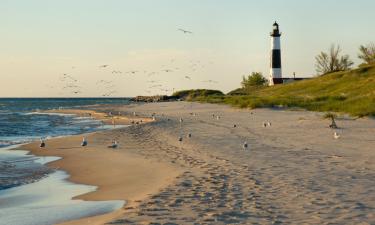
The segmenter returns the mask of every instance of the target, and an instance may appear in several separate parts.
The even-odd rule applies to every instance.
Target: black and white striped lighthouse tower
[[[269,85],[271,86],[277,84],[281,84],[283,83],[282,76],[281,57],[281,53],[280,40],[281,34],[279,30],[279,26],[277,22],[276,21],[273,25],[273,30],[270,34],[272,38],[271,39],[271,44],[272,48],[271,53],[271,60],[270,67],[271,65],[270,74]]]

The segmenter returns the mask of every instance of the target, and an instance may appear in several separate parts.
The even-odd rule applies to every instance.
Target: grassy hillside
[[[199,98],[204,98],[209,96],[214,97],[219,97],[224,96],[224,92],[223,94],[222,92],[217,90],[201,89],[197,89],[193,90],[186,90],[175,92],[172,96],[180,99],[189,100],[187,101]]]
[[[375,65],[363,66],[354,70],[329,74],[318,77],[310,80],[306,80],[282,85],[278,85],[271,87],[266,87],[249,90],[243,90],[239,89],[233,92],[237,95],[213,96],[197,96],[192,100],[215,103],[225,103],[240,107],[256,108],[261,107],[299,107],[314,111],[327,111],[348,113],[355,116],[366,116],[370,115],[375,116]],[[245,93],[247,95],[238,95],[238,94]]]

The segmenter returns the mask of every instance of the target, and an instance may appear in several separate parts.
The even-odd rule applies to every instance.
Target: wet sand
[[[112,131],[99,132],[89,137],[93,145],[86,150],[69,145],[65,139],[50,141],[49,150],[34,149],[33,154],[48,154],[65,157],[64,159],[51,165],[60,167],[72,175],[72,181],[99,186],[99,191],[78,197],[83,199],[96,200],[126,200],[135,204],[126,205],[123,210],[97,218],[85,218],[86,224],[165,224],[269,224],[273,223],[312,224],[375,224],[375,120],[367,118],[354,120],[346,117],[338,120],[340,139],[333,139],[334,130],[328,128],[329,122],[322,118],[323,114],[314,112],[259,109],[253,111],[236,109],[225,106],[182,102],[158,103],[117,107],[101,107],[99,111],[110,111],[130,117],[135,112],[140,117],[150,117],[152,113],[156,113],[156,121]],[[122,146],[117,152],[101,147],[114,136],[118,138]],[[125,171],[117,167],[133,165],[140,171]],[[128,187],[129,182],[119,182],[127,178],[134,184],[134,190]],[[245,151],[242,146],[246,140],[250,147]],[[265,121],[270,121],[272,126],[262,127]],[[80,142],[80,137],[71,137],[75,143]],[[183,137],[183,142],[178,141],[179,136]],[[192,134],[191,138],[187,137],[188,133]],[[138,178],[144,182],[137,183]],[[141,188],[146,188],[139,194]]]
[[[154,194],[172,182],[174,178],[181,173],[180,169],[173,164],[161,163],[154,159],[146,159],[143,157],[127,151],[127,147],[128,141],[120,136],[127,128],[125,127],[112,130],[102,131],[89,134],[58,138],[54,138],[46,141],[46,148],[40,149],[38,143],[33,143],[21,146],[19,149],[30,151],[32,155],[41,156],[55,156],[62,157],[62,159],[48,164],[49,167],[66,171],[70,176],[69,180],[76,183],[82,184],[93,185],[98,187],[97,191],[92,192],[74,197],[78,199],[93,201],[122,200],[126,201],[125,207],[133,207],[139,204],[139,202],[150,195]],[[120,214],[123,210],[121,210],[108,214],[91,218],[78,220],[67,224],[102,224]],[[104,124],[112,124],[112,119],[103,113],[96,113],[86,110],[59,110],[55,113],[78,114],[76,115],[87,116],[89,112],[94,118],[103,120]],[[134,121],[151,122],[150,118],[128,118],[116,116],[115,119],[117,125],[126,125]],[[116,149],[111,149],[107,147],[113,139],[119,140],[119,147]],[[88,147],[83,147],[80,146],[83,136],[87,137]]]

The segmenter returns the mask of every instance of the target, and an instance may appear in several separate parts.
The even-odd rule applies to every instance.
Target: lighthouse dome
[[[279,25],[275,20],[275,23],[273,25],[273,31],[269,34],[273,37],[280,37],[281,35],[281,33],[279,31]]]
[[[275,23],[273,25],[273,30],[279,30],[279,25],[275,20]]]

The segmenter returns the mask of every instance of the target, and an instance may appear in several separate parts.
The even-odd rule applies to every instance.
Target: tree
[[[367,46],[361,45],[359,49],[360,51],[358,58],[363,60],[364,62],[368,64],[375,63],[375,44],[373,43],[369,43],[371,44],[365,45]]]
[[[351,67],[354,63],[350,60],[349,55],[340,55],[341,51],[341,49],[339,45],[337,45],[337,47],[333,44],[332,43],[329,53],[323,52],[322,52],[317,56],[315,57],[316,61],[316,71],[320,74],[326,74],[328,73],[340,71],[344,71],[350,69]]]
[[[267,80],[263,77],[262,73],[258,72],[252,72],[250,76],[249,74],[248,77],[243,76],[243,79],[241,83],[242,87],[242,88],[246,88],[258,86],[262,86],[266,84],[267,82]]]

